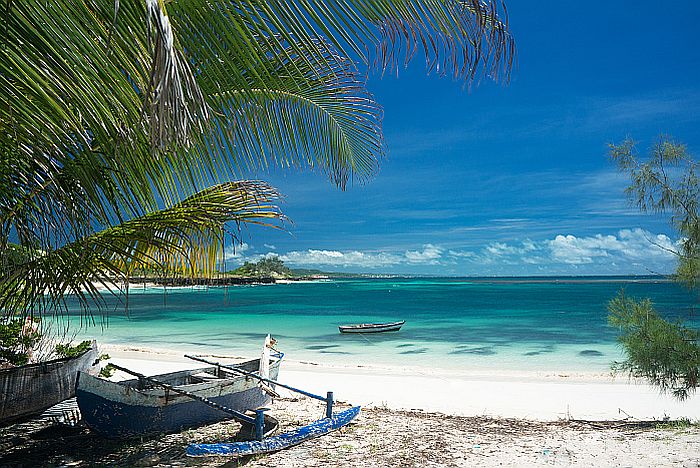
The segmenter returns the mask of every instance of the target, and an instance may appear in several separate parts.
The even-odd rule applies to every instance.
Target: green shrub
[[[24,319],[17,318],[8,320],[6,323],[0,323],[0,362],[6,362],[13,366],[20,366],[28,363],[30,350],[38,343],[42,336],[40,332],[26,329]],[[39,323],[39,319],[30,319],[35,323]]]
[[[57,355],[61,358],[67,358],[79,356],[89,350],[91,347],[92,341],[86,340],[75,346],[71,346],[70,344],[60,344],[56,345],[55,351]]]

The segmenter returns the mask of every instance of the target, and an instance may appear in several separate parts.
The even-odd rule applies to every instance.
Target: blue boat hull
[[[125,438],[151,434],[177,432],[190,427],[194,427],[230,419],[231,415],[186,396],[179,395],[159,387],[140,389],[136,381],[122,382],[114,382],[94,377],[84,373],[79,373],[76,391],[77,401],[83,420],[89,428],[104,436],[112,438]],[[260,387],[257,379],[242,376],[230,377],[177,386],[182,389],[239,412],[243,412],[270,404],[271,400],[267,393]],[[168,374],[158,377],[160,381],[165,381],[169,378],[185,378],[187,374],[191,374],[201,370]],[[272,380],[277,378],[280,361],[274,361],[269,369]]]
[[[76,394],[83,420],[90,428],[104,436],[112,438],[125,438],[150,434],[178,432],[186,428],[215,423],[226,419],[230,419],[230,415],[195,400],[161,407],[122,404],[87,391],[76,390]],[[252,388],[235,394],[208,398],[210,400],[234,410],[241,412],[269,404],[270,398],[258,388]]]
[[[270,437],[261,441],[252,441],[229,443],[207,444],[190,444],[187,449],[187,455],[195,457],[212,456],[221,456],[240,457],[278,451],[298,444],[310,439],[321,436],[345,426],[359,414],[361,408],[357,406],[337,413],[330,418],[324,418],[290,432],[276,436]]]

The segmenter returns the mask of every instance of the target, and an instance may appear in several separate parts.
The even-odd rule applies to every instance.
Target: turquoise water
[[[278,339],[278,345],[290,359],[353,365],[391,365],[475,369],[608,371],[611,361],[622,358],[615,340],[615,330],[606,325],[606,304],[623,286],[628,296],[649,297],[666,317],[681,317],[700,327],[693,296],[673,283],[652,281],[645,282],[615,281],[571,282],[567,279],[531,280],[513,279],[393,278],[389,279],[365,279],[218,288],[131,289],[127,315],[124,300],[110,299],[107,323],[105,328],[96,314],[96,325],[83,328],[81,335],[95,337],[102,342],[178,349],[189,352],[256,355],[265,334],[270,333]],[[337,327],[340,323],[407,320],[400,332],[368,335],[339,335]]]

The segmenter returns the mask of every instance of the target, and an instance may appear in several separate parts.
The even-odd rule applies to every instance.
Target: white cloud
[[[518,245],[511,245],[501,242],[494,242],[486,246],[483,250],[481,258],[485,263],[494,263],[503,262],[512,263],[516,258],[520,258],[526,263],[540,263],[540,261],[535,261],[536,257],[532,257],[531,254],[536,251],[542,248],[529,239],[526,239]]]
[[[343,252],[334,250],[320,250],[311,249],[304,251],[292,251],[279,256],[281,260],[292,265],[301,266],[324,266],[347,267],[376,268],[391,266],[401,263],[402,258],[397,255],[380,252],[376,253],[372,252],[350,251]]]
[[[449,249],[448,254],[450,257],[459,258],[472,258],[476,256],[475,252],[470,251],[450,250]]]
[[[277,256],[290,266],[334,269],[394,271],[430,271],[436,273],[443,271],[467,274],[530,274],[537,272],[552,274],[621,274],[668,273],[674,269],[676,262],[675,252],[679,249],[680,241],[674,241],[664,234],[653,234],[644,229],[622,229],[615,234],[599,234],[588,236],[578,236],[571,234],[560,234],[547,239],[527,239],[517,242],[494,241],[475,251],[457,248],[447,249],[441,245],[426,244],[414,249],[386,251],[375,251],[316,249],[301,250],[282,253],[272,251],[255,253],[252,247],[246,243],[226,249],[226,259],[241,263],[245,261],[256,261],[264,257]],[[267,249],[272,250],[274,246],[264,245]]]
[[[674,258],[676,247],[668,236],[661,234],[655,235],[641,229],[625,229],[620,231],[617,236],[611,235],[598,235],[587,237],[578,237],[571,235],[558,235],[552,240],[546,242],[551,251],[552,259],[559,262],[570,264],[585,264],[592,263],[597,259],[615,257],[621,257],[628,260],[634,260]]]
[[[275,245],[267,244],[263,244],[265,248],[269,249],[270,250],[277,250],[277,247]]]
[[[645,269],[658,269],[670,271],[676,259],[674,252],[678,251],[679,244],[663,234],[652,234],[644,229],[622,229],[615,235],[598,234],[591,236],[578,237],[570,234],[560,234],[551,239],[539,241],[526,240],[519,243],[511,244],[500,242],[494,242],[486,246],[479,255],[473,257],[472,263],[486,265],[502,264],[507,265],[535,265],[566,266],[573,268],[584,265],[600,266],[602,268],[609,266],[616,271],[627,267],[631,271],[641,272]]]
[[[238,244],[231,245],[225,248],[224,253],[224,260],[236,260],[240,259],[244,257],[244,252],[250,251],[251,246],[243,241],[242,243]]]
[[[423,250],[407,251],[403,255],[409,263],[432,264],[438,264],[443,252],[443,249],[431,244],[427,244],[423,246]]]
[[[325,266],[367,268],[373,269],[401,265],[435,265],[440,264],[444,250],[440,247],[429,243],[416,250],[407,250],[402,253],[378,252],[347,251],[310,249],[303,251],[292,251],[280,256],[283,261],[292,265],[303,266]]]
[[[621,244],[615,236],[608,235],[608,236],[597,235],[593,237],[579,238],[572,235],[557,235],[555,239],[546,241],[551,251],[552,259],[556,262],[571,264],[584,264],[593,263],[593,257],[609,257],[609,250],[621,250]]]

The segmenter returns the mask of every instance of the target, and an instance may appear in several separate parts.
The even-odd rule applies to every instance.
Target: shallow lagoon
[[[138,347],[173,348],[191,352],[254,356],[265,334],[270,333],[278,339],[280,348],[292,359],[350,365],[387,365],[453,368],[461,370],[558,370],[607,372],[612,361],[622,357],[615,341],[615,330],[607,325],[606,303],[623,288],[630,297],[651,297],[660,312],[669,317],[685,319],[700,327],[693,296],[673,283],[651,279],[582,280],[573,278],[523,279],[390,278],[386,279],[361,279],[265,285],[209,288],[131,288],[127,314],[124,298],[108,298],[105,324],[95,311],[95,325],[83,327],[80,335],[94,337],[102,342],[132,345]],[[336,326],[346,323],[389,321],[407,320],[401,331],[382,334],[340,335]],[[71,314],[73,324],[78,325],[76,308]]]

